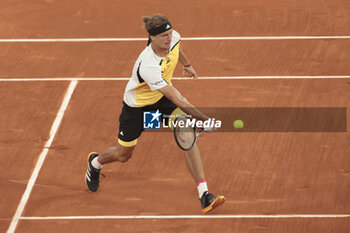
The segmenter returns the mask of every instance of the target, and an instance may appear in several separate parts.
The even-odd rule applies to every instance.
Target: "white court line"
[[[210,77],[200,77],[199,80],[237,80],[260,79],[346,79],[350,78],[350,74],[349,76],[232,76]],[[126,81],[130,79],[130,77],[94,77],[95,78],[87,77],[86,78],[82,77],[75,78],[69,77],[65,78],[63,77],[57,77],[55,78],[0,78],[0,82],[22,82],[29,81],[27,82],[40,81]],[[173,77],[172,80],[191,80],[191,78],[181,77]]]
[[[290,215],[151,215],[137,216],[139,215],[131,216],[64,216],[32,217],[21,217],[20,220],[81,220],[104,219],[268,219],[289,218],[295,219],[298,218],[350,218],[350,214],[338,214],[340,215],[332,214],[325,215],[309,214],[310,215],[302,214],[294,214]]]
[[[184,37],[180,39],[183,40],[196,41],[201,40],[308,40],[313,39],[311,40],[324,39],[350,39],[350,36],[238,36],[234,37]],[[0,42],[5,43],[23,43],[44,42],[122,42],[143,41],[147,41],[149,38],[54,38],[32,39],[0,39]]]
[[[65,95],[61,106],[57,114],[50,131],[50,136],[43,149],[36,164],[33,172],[30,178],[24,193],[19,204],[15,214],[8,229],[7,233],[13,233],[15,230],[19,220],[21,219],[21,216],[28,200],[32,190],[36,181],[41,168],[47,155],[49,149],[51,145],[59,127],[65,112],[68,106],[69,102],[78,82],[76,81],[72,81],[69,86]]]

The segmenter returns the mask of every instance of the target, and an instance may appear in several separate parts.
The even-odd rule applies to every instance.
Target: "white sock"
[[[205,179],[202,179],[196,182],[199,196],[199,198],[201,198],[204,192],[208,191],[207,183]]]
[[[97,169],[101,169],[103,166],[98,160],[99,157],[95,157],[91,162],[92,166]]]

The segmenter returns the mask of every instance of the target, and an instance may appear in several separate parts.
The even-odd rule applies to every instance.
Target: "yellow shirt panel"
[[[136,103],[138,107],[142,107],[144,106],[153,104],[160,100],[163,96],[163,94],[157,90],[153,91],[150,88],[147,84],[148,83],[144,82],[139,84],[138,85],[136,89]]]
[[[153,104],[160,100],[163,96],[163,94],[157,90],[153,91],[150,88],[147,84],[148,83],[143,82],[143,83],[138,84],[136,90],[136,103],[138,107],[142,107],[144,106]],[[163,72],[163,78],[169,85],[171,82],[172,76],[176,67],[179,57],[180,40],[171,50],[169,54],[162,60],[161,65]]]
[[[169,54],[164,58],[161,64],[161,66],[163,70],[163,79],[165,79],[170,85],[172,77],[172,76],[177,64],[179,57],[180,40],[171,50]]]

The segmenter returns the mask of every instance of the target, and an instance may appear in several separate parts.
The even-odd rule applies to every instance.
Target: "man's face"
[[[155,45],[160,48],[165,50],[169,50],[170,48],[171,41],[172,37],[172,34],[173,30],[171,29],[155,36],[151,36],[152,42]]]

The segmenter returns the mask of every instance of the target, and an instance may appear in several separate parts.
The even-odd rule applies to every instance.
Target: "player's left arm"
[[[193,77],[191,78],[197,79],[198,77],[198,75],[194,68],[192,66],[189,60],[185,54],[181,47],[179,49],[179,61],[182,63],[183,67],[183,74],[188,77]]]

